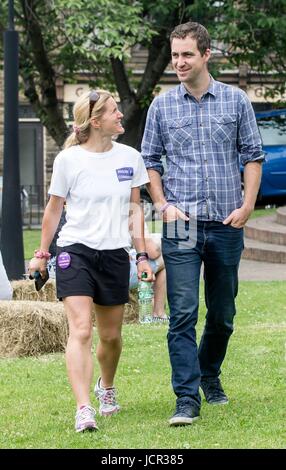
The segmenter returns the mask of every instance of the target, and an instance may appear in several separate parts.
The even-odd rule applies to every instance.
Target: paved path
[[[242,259],[240,263],[239,274],[239,280],[262,281],[277,281],[281,280],[286,281],[286,264],[270,263],[257,261],[247,260]]]

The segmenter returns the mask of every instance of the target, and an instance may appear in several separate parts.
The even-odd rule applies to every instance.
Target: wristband
[[[169,202],[165,203],[160,209],[160,212],[163,213],[165,212],[167,208],[171,205],[171,203],[167,203]]]
[[[136,267],[140,262],[147,261],[148,261],[148,258],[145,256],[140,256],[136,262],[135,261]]]
[[[148,261],[149,257],[147,252],[138,252],[136,255],[136,260],[137,260],[141,257],[145,257]]]
[[[51,254],[49,252],[38,249],[37,248],[34,252],[34,257],[39,259],[43,259],[50,260],[51,256]]]

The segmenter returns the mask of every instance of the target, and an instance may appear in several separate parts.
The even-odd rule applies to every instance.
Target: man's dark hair
[[[196,22],[186,22],[188,23],[181,24],[175,27],[173,31],[170,36],[170,43],[175,38],[184,39],[189,36],[197,41],[197,47],[202,57],[206,51],[206,50],[210,48],[210,37],[208,32],[206,28],[202,25]]]

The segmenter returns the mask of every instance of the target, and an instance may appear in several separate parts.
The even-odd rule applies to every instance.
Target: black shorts
[[[127,303],[129,299],[129,278],[130,266],[129,255],[124,248],[112,250],[98,250],[92,249],[82,244],[75,244],[63,247],[57,247],[56,274],[57,297],[61,300],[66,297],[71,296],[91,296],[96,304],[107,306],[118,305]],[[64,252],[70,255],[70,265],[64,269],[59,266],[59,261],[58,256]]]

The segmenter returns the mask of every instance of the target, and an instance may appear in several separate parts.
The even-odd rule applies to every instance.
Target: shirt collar
[[[211,75],[210,76],[210,81],[209,86],[205,94],[205,95],[210,94],[214,96],[215,97],[217,93],[217,89],[218,85]],[[190,94],[185,87],[183,83],[182,83],[179,85],[180,89],[180,93],[185,97]]]

